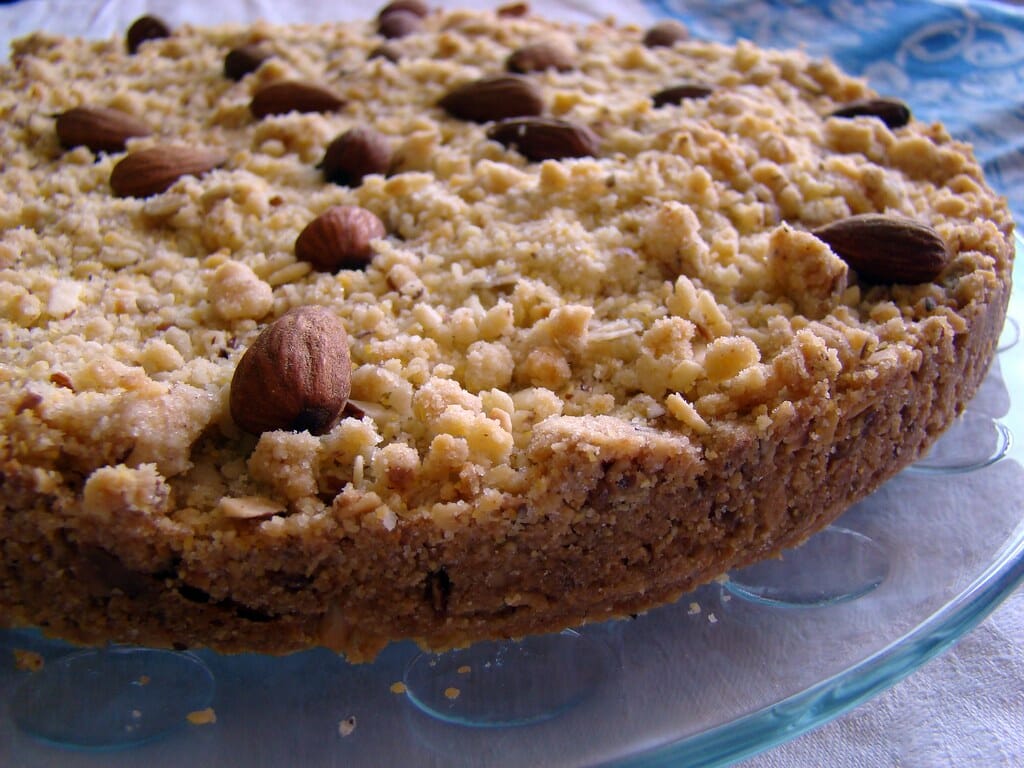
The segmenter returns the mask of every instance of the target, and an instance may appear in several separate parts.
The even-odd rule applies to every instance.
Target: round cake
[[[15,42],[0,93],[0,624],[37,626],[67,640],[278,653],[325,645],[361,662],[402,638],[439,651],[488,638],[512,638],[643,612],[729,571],[796,546],[921,455],[961,412],[987,372],[1003,322],[1012,268],[1012,223],[1004,200],[989,189],[970,148],[834,66],[801,53],[691,40],[682,24],[572,26],[536,17],[523,2],[485,12],[443,11],[400,0],[362,23],[197,27],[142,17],[118,39],[96,41],[37,34]]]

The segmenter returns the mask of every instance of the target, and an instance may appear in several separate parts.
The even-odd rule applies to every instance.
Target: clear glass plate
[[[392,646],[372,665],[353,666],[323,649],[281,658],[153,651],[120,647],[82,651],[26,631],[0,631],[0,765],[36,766],[327,765],[720,765],[756,753],[831,719],[898,681],[974,627],[1024,579],[1024,502],[1020,498],[1024,403],[1006,382],[1024,381],[1024,299],[1016,288],[997,361],[976,400],[927,458],[848,511],[836,525],[786,557],[739,573],[634,620],[611,622],[516,643],[483,644],[447,655],[421,654],[411,643]],[[940,88],[908,65],[896,72],[885,62],[864,58],[860,69],[887,79],[890,94],[925,80],[921,113],[928,114],[928,96]],[[988,136],[981,145],[998,183],[1008,191],[1015,187],[1019,157]],[[941,4],[947,47],[967,19],[979,38],[988,14]],[[706,19],[686,18],[707,37],[727,38],[749,19],[708,10]],[[795,3],[747,36],[780,35],[778,20],[798,6],[816,13],[827,4]],[[894,3],[865,3],[864,18],[886,39],[877,10]],[[856,69],[857,41],[848,36],[843,64]],[[675,12],[671,2],[650,3],[656,12]],[[983,122],[962,128],[964,133],[989,131]],[[929,43],[919,49],[936,55],[939,37]],[[1011,41],[1022,59],[1024,42]],[[1024,283],[1018,263],[1016,286]]]

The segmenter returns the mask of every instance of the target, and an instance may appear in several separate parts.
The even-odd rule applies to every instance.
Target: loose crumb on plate
[[[356,717],[353,715],[341,720],[339,723],[338,728],[339,735],[344,738],[350,736],[354,731],[357,724]]]
[[[207,725],[216,723],[216,715],[213,707],[208,707],[204,709],[190,712],[186,716],[189,723],[193,725]]]
[[[19,649],[12,650],[16,669],[21,670],[36,672],[42,669],[45,663],[43,657],[38,653],[31,651]]]

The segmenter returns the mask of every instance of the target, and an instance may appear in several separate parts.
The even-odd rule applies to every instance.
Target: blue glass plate
[[[418,766],[719,765],[741,759],[824,723],[891,685],[958,640],[1024,580],[1024,503],[1013,490],[1021,486],[1024,401],[1008,382],[1024,381],[1024,299],[1016,288],[997,363],[967,413],[926,459],[850,510],[835,527],[785,558],[740,573],[632,621],[611,622],[519,643],[483,644],[454,654],[424,655],[409,643],[389,647],[373,665],[355,666],[322,649],[282,658],[202,652],[171,658],[118,648],[83,653],[26,631],[0,631],[0,765],[176,768],[182,765],[414,765]],[[1024,14],[994,3],[810,2],[646,0],[648,11],[683,18],[698,37],[730,42],[740,35],[764,45],[801,45],[869,78],[879,90],[907,100],[921,119],[944,119],[958,136],[973,141],[994,185],[1018,208],[1024,203]],[[105,35],[124,26],[117,13],[139,14],[136,4],[97,3],[86,31]],[[164,673],[181,673],[169,688],[146,688]],[[41,4],[25,0],[25,14],[37,13]],[[138,698],[152,690],[159,700]]]

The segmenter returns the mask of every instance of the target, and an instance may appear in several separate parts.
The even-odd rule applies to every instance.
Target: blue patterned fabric
[[[742,37],[765,47],[803,47],[810,55],[829,56],[849,72],[866,77],[877,92],[906,100],[919,120],[942,120],[953,134],[972,143],[993,187],[1008,197],[1018,222],[1024,222],[1024,8],[993,2],[937,2],[877,0],[643,0],[653,15],[680,18],[696,38],[730,43]]]

